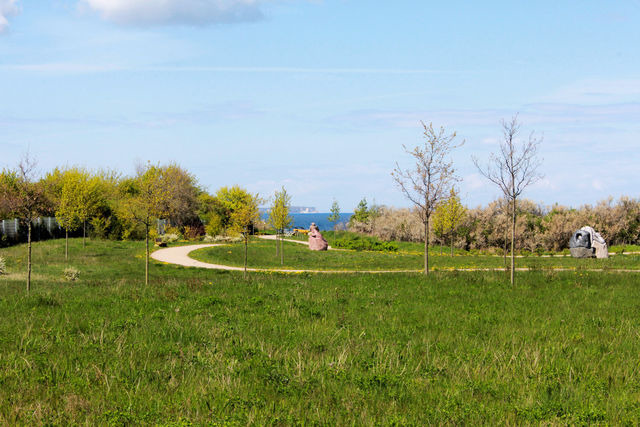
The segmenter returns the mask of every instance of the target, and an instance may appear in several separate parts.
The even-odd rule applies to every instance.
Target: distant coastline
[[[290,212],[293,214],[312,214],[319,213],[315,207],[294,206],[290,206]]]
[[[321,231],[329,230],[333,230],[333,224],[328,219],[331,214],[330,212],[324,213],[317,212],[303,213],[293,213],[292,211],[291,215],[293,222],[292,228],[301,228],[308,229],[311,223],[314,221]],[[344,224],[348,223],[353,213],[341,213],[337,223],[342,223]],[[264,221],[268,220],[268,212],[262,212],[261,216]]]
[[[292,214],[314,214],[319,213],[315,207],[299,206],[290,206],[288,211]],[[263,214],[268,213],[270,208],[268,207],[262,207],[259,209],[261,214]]]

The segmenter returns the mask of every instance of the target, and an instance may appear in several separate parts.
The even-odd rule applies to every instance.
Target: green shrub
[[[182,239],[183,235],[179,227],[171,226],[167,226],[164,231],[164,235],[168,235],[177,236],[177,240]]]
[[[122,221],[121,228],[122,233],[121,234],[122,239],[129,240],[145,240],[145,229],[144,225],[138,222],[132,220],[130,221]]]
[[[160,237],[161,241],[165,243],[171,243],[180,240],[180,236],[177,234],[171,233],[167,233],[161,236]]]
[[[242,237],[230,236],[219,235],[213,236],[209,235],[205,235],[204,239],[203,237],[203,242],[208,243],[237,243],[243,241]]]
[[[196,240],[200,238],[202,236],[204,228],[203,227],[193,226],[185,226],[183,232],[183,237],[187,240]]]
[[[93,237],[102,238],[100,239],[106,238],[108,234],[108,230],[111,222],[110,218],[106,218],[101,216],[96,216],[90,220],[91,230],[92,230],[91,234]]]
[[[356,250],[360,251],[364,250],[373,251],[379,251],[398,252],[398,245],[394,242],[383,242],[374,237],[349,234],[335,240],[332,246],[339,248]]]

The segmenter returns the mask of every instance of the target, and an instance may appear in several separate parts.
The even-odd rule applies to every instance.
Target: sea
[[[289,215],[293,218],[293,228],[303,228],[308,229],[311,223],[315,223],[321,231],[332,230],[333,228],[332,224],[327,218],[332,214],[330,213],[294,213]],[[338,223],[347,223],[353,214],[354,213],[341,213]],[[268,213],[263,213],[261,216],[264,221],[268,220]]]

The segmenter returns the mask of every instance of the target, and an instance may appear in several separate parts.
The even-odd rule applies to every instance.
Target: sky
[[[132,175],[138,162],[177,163],[195,175],[206,190],[237,184],[267,197],[284,185],[295,204],[327,211],[335,199],[343,212],[351,211],[364,196],[371,203],[400,207],[410,206],[390,176],[394,166],[411,167],[411,158],[402,150],[423,144],[421,120],[455,133],[463,145],[451,154],[460,179],[458,186],[463,202],[472,208],[499,198],[499,189],[480,176],[472,161],[472,155],[483,161],[499,149],[502,122],[518,114],[523,139],[531,134],[542,139],[539,150],[543,179],[525,190],[524,197],[546,205],[579,206],[622,196],[639,197],[640,131],[640,0],[598,1],[541,0],[534,2],[494,1],[249,0],[0,0],[0,167],[14,168],[27,151],[36,158],[43,173],[59,165],[114,169]]]

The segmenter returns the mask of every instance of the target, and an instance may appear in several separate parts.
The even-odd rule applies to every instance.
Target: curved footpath
[[[160,249],[152,253],[151,257],[157,261],[189,267],[235,271],[244,271],[244,267],[238,267],[218,264],[214,264],[202,262],[189,257],[189,253],[196,250],[209,247],[220,246],[223,244],[201,244],[197,245],[191,245]],[[419,272],[423,270],[373,270],[365,271],[343,270],[315,270],[285,269],[247,268],[247,271],[256,272],[270,272],[293,273],[368,273],[372,274],[377,273]],[[287,241],[305,244],[305,242],[290,240],[285,240]]]
[[[234,271],[244,271],[244,267],[239,267],[202,262],[189,257],[190,252],[200,249],[210,247],[221,246],[224,244],[200,244],[196,245],[181,246],[161,249],[151,253],[151,258],[161,262],[188,267]],[[365,273],[369,274],[392,273],[421,273],[423,270],[323,270],[285,269],[255,268],[247,268],[247,271],[256,272],[306,273]],[[501,271],[506,271],[506,268],[458,268],[460,269],[442,270],[434,270],[437,271],[460,271],[471,272],[476,271],[480,272]],[[640,273],[640,270],[626,269],[582,269],[579,271],[598,272]],[[566,268],[554,268],[544,271],[576,271],[576,269]],[[308,243],[303,241],[287,239],[283,239],[284,241],[308,245]],[[515,271],[524,271],[539,270],[541,269],[520,268],[516,268]],[[260,236],[265,239],[270,240],[275,239],[275,236]]]

